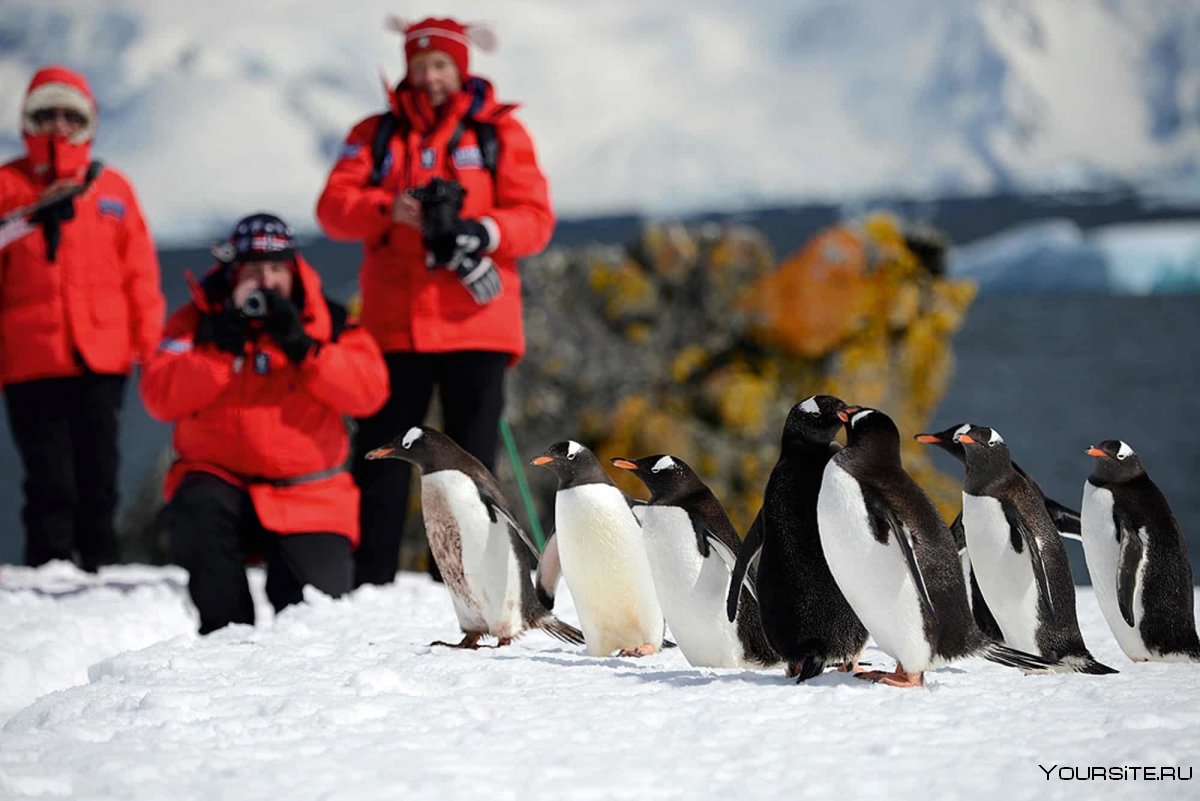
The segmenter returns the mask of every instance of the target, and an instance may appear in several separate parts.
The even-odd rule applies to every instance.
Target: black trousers
[[[197,472],[186,475],[165,511],[171,560],[189,571],[189,593],[200,615],[200,634],[206,634],[232,623],[254,624],[255,614],[244,566],[248,555],[263,553],[267,572],[266,594],[276,611],[303,600],[302,589],[308,584],[335,598],[351,590],[353,564],[349,539],[337,533],[278,534],[263,529],[247,492],[211,474]]]
[[[355,555],[355,585],[391,583],[395,578],[408,503],[412,467],[408,463],[393,459],[366,461],[363,457],[367,452],[391,441],[409,428],[424,422],[436,384],[444,420],[444,432],[490,469],[494,468],[504,396],[504,379],[511,355],[478,350],[431,354],[397,352],[384,354],[390,376],[390,398],[378,414],[358,421],[353,472],[362,495],[360,508],[361,540]]]
[[[101,565],[115,563],[118,555],[114,521],[117,504],[118,433],[126,376],[88,373],[78,376],[37,380],[6,385],[3,390],[10,426],[25,470],[23,519],[26,542],[26,564],[36,566],[54,559],[71,560],[76,552],[81,568],[93,572]]]

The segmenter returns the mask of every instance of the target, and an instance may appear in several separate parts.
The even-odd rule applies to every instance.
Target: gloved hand
[[[317,342],[305,332],[299,311],[291,301],[273,289],[263,289],[262,293],[266,301],[267,310],[264,319],[264,330],[273,338],[292,364],[298,364],[317,348]]]
[[[201,316],[194,335],[194,342],[196,346],[211,344],[220,350],[236,356],[242,356],[248,336],[248,323],[235,307],[227,306],[219,311]]]

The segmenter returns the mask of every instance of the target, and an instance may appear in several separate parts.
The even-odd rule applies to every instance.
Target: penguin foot
[[[645,643],[635,648],[629,648],[621,649],[617,655],[623,657],[642,657],[651,655],[655,653],[659,650],[657,646],[649,643]]]
[[[851,662],[843,662],[838,666],[837,671],[841,673],[847,673],[860,674],[867,672],[865,667],[861,666],[856,660]]]
[[[451,648],[476,650],[481,647],[478,641],[484,636],[479,633],[466,633],[460,643],[454,644],[439,640],[430,643],[429,647],[440,646]],[[507,644],[503,640],[501,644]]]
[[[894,672],[878,671],[864,671],[853,674],[858,678],[895,687],[905,688],[924,687],[924,672],[908,673],[898,662]]]

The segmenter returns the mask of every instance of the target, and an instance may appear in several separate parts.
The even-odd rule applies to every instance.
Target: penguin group
[[[818,394],[793,405],[784,422],[778,459],[767,480],[761,507],[743,540],[719,501],[693,468],[672,453],[613,458],[610,466],[636,475],[650,493],[648,502],[626,497],[591,450],[575,440],[556,442],[530,462],[555,476],[554,534],[541,552],[517,522],[493,474],[445,435],[427,426],[414,427],[367,457],[404,459],[421,468],[421,502],[429,544],[454,605],[464,639],[444,647],[477,648],[485,636],[503,646],[534,628],[595,656],[647,656],[673,644],[693,666],[746,669],[782,665],[785,676],[803,683],[829,668],[895,687],[922,687],[925,673],[972,655],[1029,673],[1116,673],[1090,654],[1080,631],[1064,538],[1081,540],[1101,613],[1131,661],[1200,661],[1193,609],[1192,573],[1182,533],[1166,501],[1127,442],[1107,439],[1085,450],[1096,462],[1084,486],[1081,513],[1046,497],[1035,481],[1016,464],[1000,431],[968,423],[913,437],[953,454],[965,466],[961,514],[949,524],[901,463],[901,432],[886,412]],[[560,575],[574,599],[579,629],[551,612]],[[896,662],[890,671],[859,663],[869,639]]]

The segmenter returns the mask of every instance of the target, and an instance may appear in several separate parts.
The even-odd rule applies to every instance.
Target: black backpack
[[[447,154],[451,157],[468,125],[474,131],[481,153],[484,165],[494,180],[496,176],[499,144],[494,125],[477,121],[473,118],[467,116],[459,122],[447,145]],[[389,141],[400,125],[400,120],[393,112],[389,111],[382,115],[372,145],[372,168],[368,186],[379,186],[385,175],[384,169],[389,149]]]

